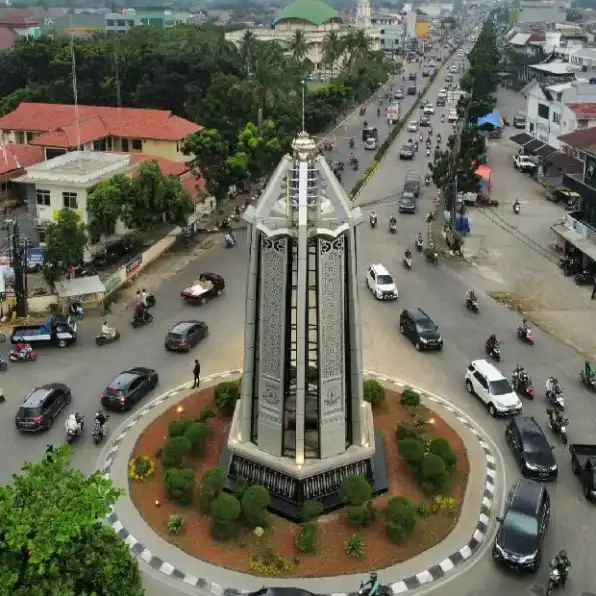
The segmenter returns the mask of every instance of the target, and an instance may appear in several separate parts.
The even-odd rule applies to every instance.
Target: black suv
[[[558,473],[558,467],[553,453],[553,449],[547,440],[540,426],[533,417],[517,416],[510,421],[505,432],[507,442],[520,466],[523,476],[544,480],[556,480]]]
[[[71,390],[65,385],[61,383],[49,383],[35,389],[26,397],[15,418],[16,428],[21,431],[34,432],[50,429],[54,420],[64,407],[71,402]]]
[[[92,264],[98,269],[103,268],[116,263],[125,257],[132,258],[138,247],[132,237],[128,236],[124,236],[119,239],[111,242],[95,254],[92,260]]]
[[[415,346],[416,350],[420,351],[425,350],[441,350],[443,346],[443,340],[440,335],[438,327],[434,322],[422,309],[418,308],[417,310],[410,310],[406,309],[400,314],[399,328],[401,333],[409,338]]]
[[[540,564],[542,547],[549,523],[550,515],[550,498],[548,492],[543,484],[526,478],[520,478],[510,491],[507,497],[503,516],[496,518],[500,525],[493,547],[492,554],[495,561],[511,568],[529,572],[536,571]]]

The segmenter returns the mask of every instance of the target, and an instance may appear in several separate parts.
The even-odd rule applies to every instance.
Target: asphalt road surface
[[[547,433],[543,386],[547,377],[555,374],[566,392],[570,442],[590,442],[596,421],[596,397],[582,389],[578,375],[582,362],[572,350],[536,329],[536,344],[532,347],[521,344],[514,334],[520,317],[478,292],[480,303],[479,316],[464,310],[463,295],[468,286],[466,265],[442,262],[435,268],[415,254],[413,270],[405,271],[400,263],[405,247],[412,247],[417,231],[425,231],[423,219],[430,206],[432,187],[423,189],[418,214],[400,216],[397,236],[389,235],[387,222],[396,205],[385,197],[400,190],[406,170],[413,164],[397,160],[397,152],[407,137],[404,133],[360,198],[363,203],[381,199],[375,208],[379,216],[379,228],[372,230],[365,224],[360,228],[359,255],[364,360],[366,368],[403,378],[446,396],[482,425],[503,452],[508,467],[505,485],[510,486],[520,473],[504,442],[504,422],[491,419],[482,406],[465,392],[463,378],[469,360],[484,357],[483,344],[492,331],[503,341],[501,370],[508,375],[517,363],[525,365],[538,390],[535,402],[524,402],[524,412],[535,416]],[[14,415],[25,393],[36,385],[54,381],[66,382],[73,391],[73,406],[90,420],[98,408],[100,392],[120,370],[137,365],[153,367],[161,374],[157,393],[191,379],[193,358],[200,358],[203,375],[242,366],[244,303],[247,258],[242,231],[238,233],[239,246],[226,252],[220,245],[182,271],[175,279],[156,290],[155,323],[134,331],[130,326],[131,310],[107,319],[123,333],[119,343],[97,349],[93,340],[102,322],[98,320],[82,321],[78,345],[61,350],[54,348],[41,349],[37,363],[14,364],[1,380],[7,398],[0,421],[0,449],[3,453],[0,482],[8,482],[24,461],[41,458],[46,444],[63,442],[65,413],[45,435],[18,434],[14,427]],[[568,450],[552,437],[560,469],[559,479],[549,487],[553,508],[550,527],[544,547],[544,562],[560,548],[566,548],[574,565],[566,591],[575,595],[594,591],[593,566],[595,509],[583,500],[579,484],[570,471]],[[541,593],[546,584],[546,563],[535,576],[514,576],[494,566],[487,550],[441,584],[430,586],[426,591],[440,590],[446,596],[500,596],[507,592],[522,596]],[[423,307],[440,326],[446,345],[441,353],[419,353],[399,334],[397,320],[403,307]],[[162,338],[175,321],[193,318],[205,320],[210,328],[210,336],[188,355],[165,353]],[[224,295],[201,308],[183,304],[178,294],[203,271],[215,271],[225,278],[227,285]],[[395,303],[378,303],[367,290],[363,277],[368,264],[382,262],[397,278],[401,298]],[[74,463],[87,472],[92,471],[100,450],[92,445],[89,431],[74,447]],[[184,588],[180,585],[147,573],[148,596],[172,596]],[[447,124],[441,130],[439,114],[433,117],[433,128],[447,138]],[[109,428],[115,429],[126,414],[113,413]],[[346,135],[346,147],[352,129],[355,139],[362,122],[354,122]],[[423,174],[426,162],[418,155],[413,162]],[[433,98],[441,85],[439,80],[429,97]]]

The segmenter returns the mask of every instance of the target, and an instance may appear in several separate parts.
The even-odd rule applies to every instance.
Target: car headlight
[[[538,468],[539,467],[534,464],[530,463],[526,461],[525,462],[525,467],[530,470],[537,470]]]
[[[427,343],[427,340],[424,338],[420,338],[420,341],[425,344]]]
[[[506,554],[502,547],[497,543],[495,543],[495,550],[500,556],[504,557]]]
[[[521,400],[518,400],[517,405],[516,403],[516,407],[519,409],[522,409],[523,406]]]
[[[442,336],[439,336],[437,341],[440,343],[443,341]]]

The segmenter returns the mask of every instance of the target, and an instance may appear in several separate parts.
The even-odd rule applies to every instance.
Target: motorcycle
[[[429,186],[431,182],[431,178],[428,176],[426,176],[425,179],[425,185]]]
[[[151,308],[155,306],[156,304],[156,300],[155,296],[151,293],[148,293],[146,297],[146,302],[147,308]]]
[[[426,254],[425,252],[425,257],[427,261],[436,266],[438,265],[438,254],[435,250],[431,249],[427,249]]]
[[[6,361],[4,361],[0,356],[0,372],[4,372],[8,370],[8,365]],[[5,399],[2,391],[0,388],[0,400],[1,402],[5,401]]]
[[[560,410],[564,410],[565,408],[563,392],[560,387],[554,388],[556,389],[552,391],[548,389],[548,381],[545,396],[548,402],[555,408]]]
[[[349,144],[349,148],[352,149],[354,148],[355,144],[354,138],[350,138]]]
[[[8,355],[11,362],[29,362],[27,361],[33,362],[37,360],[37,356],[36,352],[32,350],[27,352],[23,353],[17,350],[11,350]]]
[[[352,163],[353,170],[356,171],[359,169],[359,162],[356,158]]]
[[[423,249],[423,242],[421,239],[417,239],[415,243],[417,251],[420,253]]]
[[[477,300],[468,299],[467,301],[466,299],[466,308],[471,311],[477,314],[479,313],[479,309],[478,302]]]
[[[485,344],[485,350],[488,356],[497,362],[501,360],[500,349],[499,343],[495,344],[491,344],[487,341]]]
[[[420,143],[422,143],[424,139],[423,134],[420,134],[419,139]]]
[[[77,265],[74,269],[74,273],[76,278],[91,276],[97,275],[97,271],[91,262],[90,263],[82,264]]]
[[[579,273],[575,276],[574,280],[577,285],[588,285],[594,283],[594,278],[592,274],[589,270],[585,269]]]
[[[535,391],[530,378],[525,371],[521,371],[515,370],[512,376],[512,385],[514,390],[521,395],[530,399],[534,399]]]
[[[74,414],[78,424],[77,430],[68,430],[66,439],[68,444],[70,444],[83,433],[84,425],[84,417],[77,412]]]
[[[120,338],[120,334],[116,329],[115,332],[113,336],[108,336],[101,334],[97,336],[96,337],[96,342],[97,346],[101,346],[118,341]]]
[[[106,433],[105,424],[102,426],[96,418],[94,424],[92,431],[92,439],[95,445],[100,443],[105,437]],[[110,417],[106,415],[106,422]]]
[[[370,226],[372,229],[376,228],[377,223],[377,219],[376,216],[371,216],[369,219]]]
[[[429,148],[427,148],[425,153],[426,157],[430,157],[431,155],[431,149]]]
[[[389,230],[391,234],[395,234],[397,230],[397,223],[393,221],[392,220],[389,224]]]
[[[546,591],[546,596],[551,596],[554,587],[564,587],[566,582],[567,578],[568,571],[567,570],[562,574],[559,570],[555,568],[551,568],[549,571],[549,576],[548,583]]]
[[[553,410],[548,408],[546,411],[548,418],[548,425],[551,430],[554,434],[559,436],[563,444],[565,445],[568,443],[568,439],[566,429],[569,423],[568,418],[562,418],[559,424],[553,424],[552,420],[552,416]]]
[[[515,202],[513,205],[513,211],[516,215],[520,213],[520,206],[519,202]]]
[[[441,115],[441,123],[444,123],[445,120],[445,116],[443,115]]]
[[[403,265],[405,269],[410,270],[411,270],[412,266],[412,258],[404,257],[402,260]]]
[[[586,373],[582,370],[580,373],[581,380],[584,385],[593,391],[596,391],[596,374],[586,375]]]
[[[150,312],[146,312],[144,316],[140,317],[134,316],[131,324],[133,328],[138,328],[146,325],[152,322],[153,320],[153,316]]]
[[[229,234],[227,234],[224,238],[224,244],[226,249],[233,248],[236,244],[234,237]]]
[[[531,329],[528,328],[525,332],[520,325],[517,329],[517,337],[522,341],[530,345],[533,345],[535,340],[533,335]]]
[[[79,320],[84,318],[84,309],[82,305],[82,301],[79,299],[75,299],[70,303],[69,310],[70,314],[74,317]]]
[[[571,258],[567,257],[568,258],[560,259],[559,266],[563,271],[564,276],[569,277],[567,276],[575,275],[581,272],[581,265],[580,260],[572,257]]]

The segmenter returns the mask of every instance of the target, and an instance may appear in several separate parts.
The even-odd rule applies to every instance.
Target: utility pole
[[[14,274],[15,310],[18,317],[23,318],[27,317],[28,311],[26,275],[26,248],[22,242],[20,232],[18,221],[12,220],[5,220],[8,228],[11,244],[11,262]]]
[[[472,97],[470,94],[462,119],[458,123],[456,127],[454,144],[453,149],[453,163],[455,171],[450,174],[453,176],[453,192],[451,208],[451,220],[450,218],[452,235],[455,236],[455,230],[457,210],[458,177],[457,164],[461,148],[462,134],[468,123],[469,111],[472,101]]]

